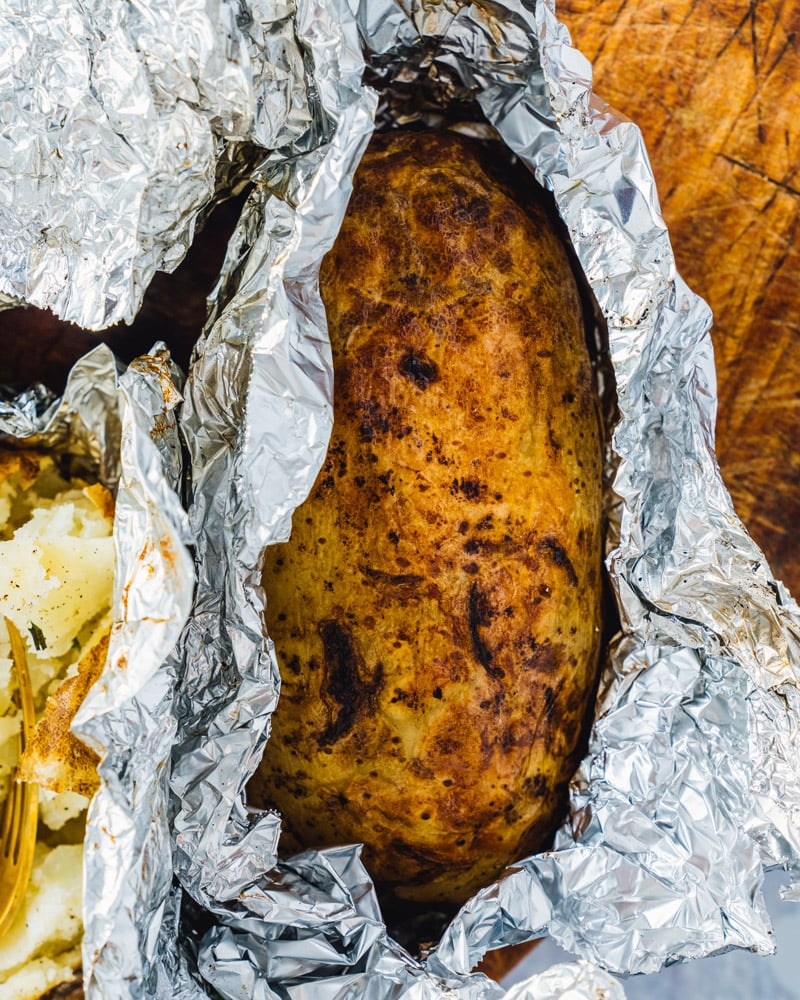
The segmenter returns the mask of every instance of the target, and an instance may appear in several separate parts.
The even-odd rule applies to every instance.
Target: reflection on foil
[[[20,0],[6,0],[0,8],[0,32],[8,58],[0,61],[0,101],[15,112],[4,119],[0,158],[0,293],[51,311],[88,329],[101,329],[134,318],[155,270],[173,271],[191,245],[199,213],[211,202],[217,181],[217,164],[226,142],[251,141],[267,147],[282,146],[308,130],[310,120],[303,79],[302,54],[295,41],[290,6],[257,2],[247,6],[227,0],[172,0],[151,4],[114,2],[88,5],[77,0],[42,0],[33,6]]]
[[[588,997],[594,1000],[625,1000],[625,994],[622,986],[617,980],[586,962],[581,961],[575,963],[555,965],[545,972],[518,984],[508,990],[504,996],[504,1000],[583,1000]]]

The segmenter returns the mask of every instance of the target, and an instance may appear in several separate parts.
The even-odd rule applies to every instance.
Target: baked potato
[[[39,789],[39,825],[31,875],[20,911],[0,936],[0,999],[15,1000],[83,995],[81,970],[83,847],[86,808],[98,785],[97,756],[70,732],[71,720],[105,664],[111,622],[110,610],[114,573],[114,497],[102,486],[65,477],[52,456],[30,450],[0,451],[0,809],[15,778],[35,783]],[[19,760],[18,739],[22,713],[14,699],[16,679],[5,619],[11,620],[23,638],[38,722]]]
[[[267,627],[279,660],[283,688],[263,762],[250,785],[251,802],[282,811],[288,847],[364,842],[364,861],[377,883],[402,899],[459,903],[521,856],[546,847],[562,814],[597,673],[601,598],[601,449],[598,408],[579,295],[569,259],[542,196],[518,195],[482,145],[448,133],[391,133],[374,138],[356,174],[351,202],[336,244],[321,266],[320,287],[328,318],[335,376],[334,425],[326,461],[307,500],[295,513],[290,541],[267,549],[263,573]]]

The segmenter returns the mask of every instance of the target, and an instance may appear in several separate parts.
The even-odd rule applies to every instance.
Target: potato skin
[[[76,971],[77,975],[71,980],[66,980],[50,989],[45,993],[40,995],[39,1000],[85,1000],[85,994],[83,986],[83,982],[80,967]]]
[[[566,253],[540,205],[521,206],[486,168],[483,148],[451,133],[392,133],[374,138],[362,162],[340,236],[322,266],[320,285],[328,316],[335,372],[334,427],[327,458],[308,500],[295,512],[291,541],[268,549],[263,573],[268,631],[275,643],[284,686],[263,763],[249,790],[254,803],[279,807],[295,846],[364,842],[364,859],[376,882],[404,899],[460,903],[516,859],[546,846],[563,812],[565,792],[597,675],[601,591],[601,455],[597,404],[577,291]]]

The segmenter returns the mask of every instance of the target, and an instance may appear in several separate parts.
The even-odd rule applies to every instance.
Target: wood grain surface
[[[719,381],[717,452],[722,472],[739,514],[765,552],[775,574],[800,596],[800,450],[796,444],[800,433],[800,248],[800,1],[748,2],[697,0],[561,0],[556,11],[572,32],[574,43],[594,65],[594,92],[642,128],[680,272],[692,288],[709,302],[714,314],[713,334]]]

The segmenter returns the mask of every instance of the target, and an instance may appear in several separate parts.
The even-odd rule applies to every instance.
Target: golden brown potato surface
[[[105,633],[79,660],[76,674],[62,681],[58,688],[48,697],[42,718],[37,722],[33,735],[18,765],[18,776],[20,780],[35,782],[42,787],[56,792],[73,791],[88,797],[92,797],[99,787],[97,768],[99,761],[98,755],[71,732],[70,725],[92,686],[102,673],[108,653],[109,634]]]
[[[335,371],[334,427],[327,458],[309,498],[295,513],[291,541],[268,549],[264,572],[268,631],[275,642],[284,686],[261,770],[249,787],[254,803],[278,806],[296,846],[365,842],[365,864],[378,882],[406,899],[460,902],[522,855],[546,846],[560,814],[597,671],[601,578],[601,466],[597,409],[577,290],[564,249],[542,207],[523,208],[485,168],[488,153],[455,135],[406,133],[376,137],[360,165],[343,230],[322,268],[321,289],[328,315]]]

